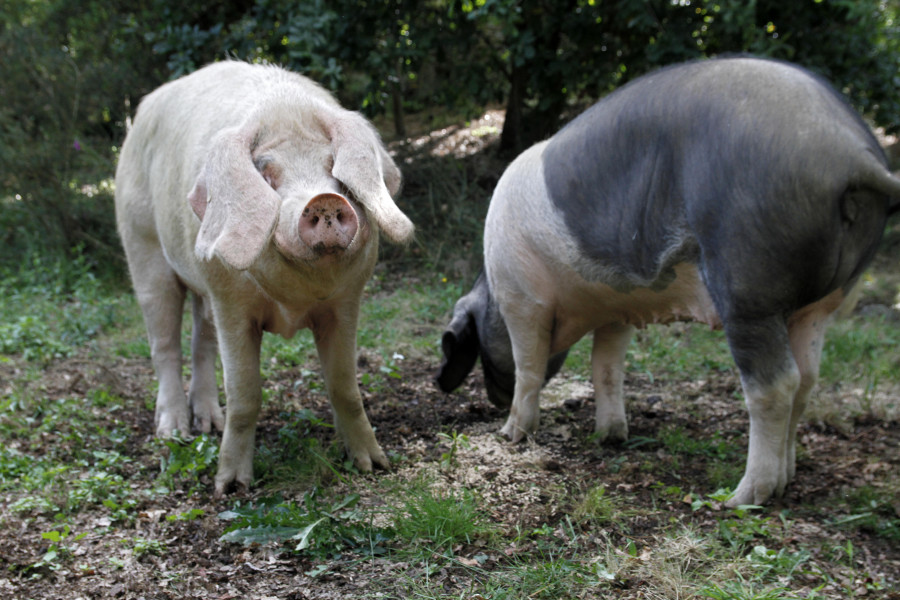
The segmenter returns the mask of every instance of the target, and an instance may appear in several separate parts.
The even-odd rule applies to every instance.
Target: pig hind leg
[[[215,365],[217,350],[216,331],[206,299],[194,293],[192,299],[192,313],[193,323],[191,343],[191,352],[192,373],[189,391],[190,406],[192,411],[194,428],[208,434],[214,425],[220,432],[224,427],[224,414],[218,400],[218,392],[216,380]]]
[[[595,330],[591,359],[596,408],[595,432],[598,436],[600,442],[623,442],[627,440],[628,428],[625,410],[623,389],[624,377],[624,366],[626,351],[634,332],[634,326],[617,323]]]
[[[749,446],[745,473],[728,505],[761,504],[767,501],[773,494],[780,497],[790,477],[788,447],[794,438],[793,431],[799,414],[795,410],[795,402],[801,389],[801,372],[790,350],[787,325],[782,317],[776,316],[765,319],[725,322],[725,328],[731,350],[740,371],[742,385],[750,419]]]
[[[176,430],[186,437],[190,432],[190,419],[187,399],[182,382],[181,323],[186,290],[165,259],[160,247],[155,244],[137,243],[133,241],[125,246],[137,299],[142,310],[147,331],[152,360],[159,384],[155,413],[156,434],[160,437],[170,437]]]
[[[795,321],[789,322],[789,331],[790,347],[799,369],[800,381],[794,400],[789,428],[786,452],[787,456],[787,478],[789,482],[793,479],[795,472],[796,444],[796,429],[818,379],[819,368],[826,329],[831,320],[832,312],[828,306],[808,312]]]

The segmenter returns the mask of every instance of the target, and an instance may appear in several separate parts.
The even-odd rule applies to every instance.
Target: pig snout
[[[353,240],[359,228],[359,222],[356,213],[348,201],[340,195],[331,193],[318,194],[310,200],[304,209],[300,218],[299,227],[299,235],[303,243],[318,254],[326,254],[341,251],[347,248]]]

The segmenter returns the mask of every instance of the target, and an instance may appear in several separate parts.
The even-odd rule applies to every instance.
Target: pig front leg
[[[591,358],[596,407],[595,420],[595,432],[600,442],[620,443],[626,441],[628,436],[628,425],[625,411],[623,386],[624,380],[624,367],[626,352],[634,332],[634,326],[615,323],[595,330]]]
[[[172,436],[176,431],[183,436],[190,435],[190,418],[187,398],[184,391],[182,376],[181,330],[182,316],[186,290],[167,262],[159,246],[139,245],[126,237],[125,247],[130,259],[129,265],[140,264],[139,268],[131,267],[136,296],[142,311],[148,335],[152,361],[159,383],[155,409],[156,436],[163,438]]]
[[[354,302],[347,302],[341,306],[324,310],[312,318],[312,327],[328,395],[334,412],[336,433],[343,443],[349,457],[360,471],[370,472],[375,465],[385,469],[390,469],[389,460],[379,445],[365,411],[357,383],[356,370],[356,335],[359,305],[358,299]]]
[[[499,433],[515,443],[521,441],[525,436],[536,431],[540,421],[540,391],[544,383],[550,352],[550,331],[549,322],[539,316],[516,311],[518,314],[504,315],[509,331],[515,365],[515,391],[508,419]]]
[[[223,437],[220,448],[218,470],[215,480],[216,495],[222,495],[230,483],[249,487],[253,477],[253,458],[255,446],[255,431],[261,404],[260,350],[262,330],[250,320],[238,314],[229,313],[227,307],[217,308],[216,325],[223,366],[226,400],[226,411]]]

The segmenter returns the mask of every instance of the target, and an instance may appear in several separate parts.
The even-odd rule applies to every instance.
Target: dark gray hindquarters
[[[636,80],[595,105],[557,134],[543,152],[545,181],[552,200],[583,253],[581,273],[625,290],[635,286],[662,288],[671,283],[673,264],[685,261],[697,262],[724,325],[739,369],[768,379],[783,368],[786,339],[785,317],[797,309],[819,299],[857,277],[873,255],[886,220],[888,198],[857,186],[858,153],[870,152],[884,163],[880,147],[861,120],[829,86],[798,68],[771,61],[724,59],[678,65]]]

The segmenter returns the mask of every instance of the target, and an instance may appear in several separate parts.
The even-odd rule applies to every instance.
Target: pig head
[[[142,101],[121,153],[116,175],[117,223],[148,334],[159,387],[156,403],[156,434],[162,436],[214,428],[224,430],[215,485],[219,494],[231,483],[250,485],[256,425],[261,399],[259,356],[262,333],[267,330],[289,338],[305,327],[313,332],[339,436],[360,470],[389,465],[366,416],[356,382],[356,328],[362,290],[374,267],[380,233],[396,243],[410,240],[414,226],[391,199],[400,188],[401,175],[371,125],[357,114],[344,110],[326,91],[307,79],[276,67],[230,61],[214,64],[157,89]],[[192,297],[191,383],[187,395],[182,387],[180,337],[182,307],[188,291]],[[225,384],[226,412],[219,405],[215,374],[216,349],[221,352]]]
[[[636,327],[676,320],[694,320],[723,328],[739,371],[751,422],[747,466],[729,504],[760,504],[781,493],[795,474],[795,431],[817,377],[826,324],[875,253],[888,215],[899,208],[900,181],[887,170],[885,158],[870,130],[827,83],[794,65],[742,57],[688,63],[648,74],[603,99],[550,139],[525,151],[507,169],[495,188],[484,227],[485,273],[457,304],[443,340],[444,361],[436,381],[447,392],[459,385],[481,355],[490,400],[511,410],[501,432],[515,442],[536,429],[539,421],[539,392],[546,379],[558,369],[558,357],[589,331],[595,336],[591,359],[596,406],[595,430],[601,440],[622,441],[628,436],[623,393],[625,352]]]
[[[509,409],[513,400],[515,385],[515,363],[508,331],[497,304],[493,297],[485,273],[481,272],[476,280],[471,291],[456,303],[451,320],[442,336],[441,343],[444,358],[435,381],[441,390],[449,393],[459,387],[472,370],[480,356],[484,377],[484,381],[488,399],[498,408]],[[550,357],[544,377],[545,383],[559,372],[568,354],[568,348]]]

